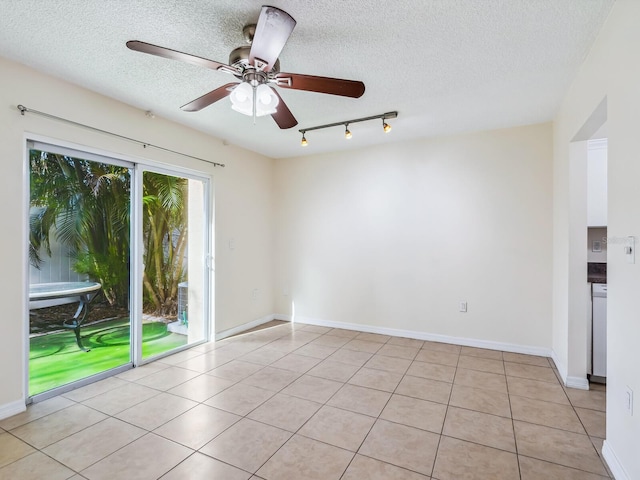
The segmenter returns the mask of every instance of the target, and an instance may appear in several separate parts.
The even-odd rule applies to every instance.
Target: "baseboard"
[[[280,315],[271,314],[266,316],[229,329],[219,332],[215,334],[215,342],[231,336],[236,335],[245,331],[256,327],[271,321],[276,320],[291,321],[284,318]]]
[[[562,361],[561,363],[555,351],[552,350],[551,354],[551,358],[555,365],[556,369],[557,369],[560,376],[564,383],[566,384],[566,381],[568,374],[566,366]]]
[[[610,470],[613,475],[615,480],[631,480],[631,476],[629,476],[616,455],[609,442],[606,439],[603,444],[602,454]]]
[[[289,320],[295,323],[298,322],[313,325],[351,330],[356,330],[369,333],[374,333],[430,341],[480,348],[547,357],[551,356],[552,352],[549,348],[506,343],[442,335],[410,330],[404,330],[391,328],[366,325],[303,317],[296,315],[294,319]],[[286,315],[276,314],[275,317],[279,319],[288,317]]]
[[[567,376],[564,382],[566,387],[584,390],[590,390],[588,378],[579,377]]]
[[[23,412],[26,410],[26,404],[24,399],[15,401],[0,406],[0,420],[4,419]]]
[[[589,390],[589,382],[587,378],[583,377],[569,376],[567,370],[565,363],[560,362],[555,351],[551,351],[551,357],[562,380],[562,381],[566,387],[584,390]]]

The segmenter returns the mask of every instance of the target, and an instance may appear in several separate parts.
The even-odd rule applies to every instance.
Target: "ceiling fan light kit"
[[[233,110],[246,115],[259,117],[276,113],[279,99],[269,87],[263,84],[254,87],[247,83],[241,83],[233,89],[230,95]]]
[[[327,124],[301,129],[298,130],[302,135],[301,146],[305,147],[309,145],[305,135],[307,133],[305,132],[339,126],[345,126],[345,134],[344,132],[345,139],[352,139],[352,133],[349,129],[350,123],[355,123],[373,120],[382,119],[383,133],[387,133],[391,131],[391,126],[385,120],[390,119],[397,118],[399,112],[393,111],[381,114],[344,121]]]
[[[180,61],[192,64],[233,75],[238,81],[226,84],[182,106],[183,111],[196,112],[230,95],[233,110],[255,118],[270,115],[281,129],[291,128],[297,125],[297,121],[274,87],[314,92],[354,98],[359,98],[364,94],[365,88],[364,82],[326,77],[281,72],[278,58],[297,22],[286,12],[271,6],[262,6],[257,24],[246,25],[243,30],[243,35],[249,46],[238,47],[231,52],[228,65],[204,58],[136,40],[128,41],[126,45],[131,50]]]

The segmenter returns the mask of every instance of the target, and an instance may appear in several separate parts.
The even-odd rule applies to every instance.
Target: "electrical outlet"
[[[633,414],[633,391],[630,387],[626,386],[624,394],[625,407],[631,417]]]
[[[467,312],[467,302],[465,301],[459,303],[459,311],[465,313]]]
[[[259,290],[256,288],[252,290],[251,295],[252,300],[256,300],[258,298]]]

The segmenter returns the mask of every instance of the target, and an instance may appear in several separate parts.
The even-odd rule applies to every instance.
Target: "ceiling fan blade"
[[[250,64],[267,72],[271,70],[296,24],[296,21],[287,13],[277,8],[270,6],[263,6],[259,17],[250,52],[249,59]]]
[[[280,129],[286,129],[294,127],[298,124],[297,120],[287,106],[282,98],[275,89],[272,88],[272,90],[278,98],[279,100],[276,112],[271,115],[272,117],[278,125]]]
[[[276,84],[280,87],[343,96],[355,98],[361,97],[365,90],[365,86],[363,82],[357,81],[325,77],[297,74],[280,72],[275,77]]]
[[[237,73],[236,69],[228,65],[204,58],[163,47],[136,40],[126,42],[126,44],[129,49],[136,51],[192,64],[198,66],[214,70],[221,70],[230,73]]]
[[[184,111],[193,112],[198,111],[228,96],[236,85],[238,85],[237,81],[222,86],[180,107]]]

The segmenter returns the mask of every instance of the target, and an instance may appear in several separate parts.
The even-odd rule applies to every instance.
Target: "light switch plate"
[[[636,240],[634,236],[628,236],[627,241],[625,245],[625,254],[627,263],[631,264],[635,264],[635,258]]]
[[[633,391],[630,387],[626,386],[624,394],[625,395],[624,399],[626,409],[631,417],[633,414]]]

